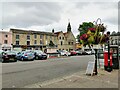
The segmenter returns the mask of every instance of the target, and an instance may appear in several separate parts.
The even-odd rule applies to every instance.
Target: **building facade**
[[[57,32],[53,33],[57,35],[58,43],[58,49],[61,50],[65,50],[70,51],[75,49],[76,41],[76,40],[71,30],[71,26],[69,22],[67,28],[67,32],[65,32],[65,33],[61,31],[59,32]]]
[[[5,50],[12,50],[12,44],[11,46],[12,42],[12,33],[5,31],[0,31],[0,49]]]
[[[26,49],[30,49],[34,50],[34,49],[38,50],[42,50],[46,49],[49,45],[50,41],[52,41],[57,48],[57,35],[52,33],[53,32],[46,32],[36,31],[28,30],[30,31],[26,30],[12,29],[10,29],[10,31],[12,34],[12,45],[15,50],[15,48],[18,49],[23,49],[21,50]]]
[[[110,36],[111,37],[110,42],[111,45],[119,45],[120,47],[120,35],[118,35],[112,36],[114,35]]]

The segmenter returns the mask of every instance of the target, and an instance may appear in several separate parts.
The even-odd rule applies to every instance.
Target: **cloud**
[[[3,28],[10,28],[12,25],[12,27],[28,29],[44,31],[49,31],[51,32],[54,27],[56,33],[56,31],[61,31],[65,32],[67,31],[68,19],[70,19],[72,30],[75,36],[79,33],[78,30],[79,24],[82,24],[82,22],[91,22],[97,20],[97,18],[101,18],[102,22],[106,25],[108,26],[108,30],[117,30],[117,23],[118,15],[117,2],[108,2],[105,0],[104,1],[106,2],[97,2],[93,0],[91,0],[95,2],[87,2],[75,0],[69,0],[71,1],[66,0],[63,2],[65,0],[60,1],[54,0],[51,1],[58,1],[56,2],[35,2],[36,0],[32,2],[7,2],[3,3],[2,16],[3,24]],[[44,0],[46,1],[48,0]]]
[[[52,24],[54,22],[58,22],[60,20],[61,16],[61,8],[59,4],[54,2],[21,2],[17,3],[17,2],[15,3],[3,3],[3,15],[2,20],[3,18],[3,27],[5,27],[9,25],[14,25],[20,27],[25,27],[33,25],[45,25]]]
[[[104,21],[110,23],[114,25],[118,25],[118,18],[116,17],[112,17],[114,16],[106,18],[105,17]]]

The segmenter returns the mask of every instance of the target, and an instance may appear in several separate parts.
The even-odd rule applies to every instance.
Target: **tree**
[[[88,28],[92,28],[94,25],[92,22],[83,22],[82,24],[80,24],[78,30],[81,33],[77,36],[78,42],[81,44],[83,43],[80,39],[80,36],[82,36],[84,34],[88,32]],[[86,43],[87,43],[87,42]],[[85,44],[85,43],[84,43]]]
[[[83,23],[79,25],[78,31],[80,32],[80,36],[83,34],[87,33],[89,27],[90,28],[91,28],[95,25],[91,22],[83,22]]]

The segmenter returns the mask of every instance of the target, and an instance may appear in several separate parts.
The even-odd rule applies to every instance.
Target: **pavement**
[[[38,83],[30,85],[25,86],[24,88],[118,88],[118,71],[120,70],[113,70],[112,72],[108,72],[103,69],[99,68],[98,69],[98,73],[97,75],[89,76],[84,73],[87,71],[84,71],[78,72],[68,76],[64,77],[51,80],[40,83]]]

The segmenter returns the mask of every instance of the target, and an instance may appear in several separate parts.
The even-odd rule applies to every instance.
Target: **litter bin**
[[[108,64],[108,52],[106,50],[104,53],[104,68],[107,72]],[[112,68],[112,52],[110,52],[110,68]]]

